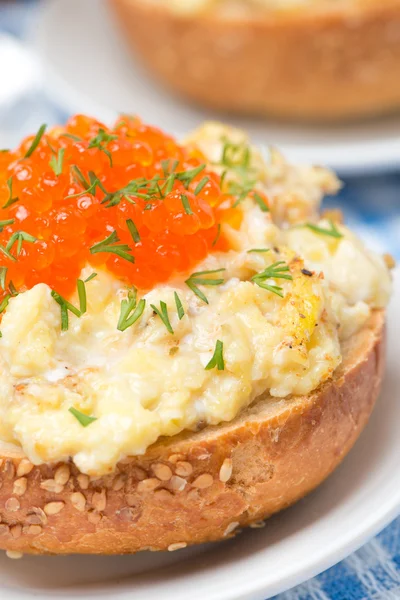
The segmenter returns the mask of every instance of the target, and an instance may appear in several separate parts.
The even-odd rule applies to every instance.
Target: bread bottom
[[[368,420],[379,392],[384,368],[385,327],[383,311],[375,311],[365,327],[343,346],[344,360],[332,379],[308,396],[279,400],[264,396],[230,423],[162,440],[150,448],[145,455],[124,460],[113,474],[91,481],[71,464],[33,466],[18,449],[1,448],[0,531],[0,548],[28,553],[59,554],[79,553],[98,554],[123,554],[148,549],[154,550],[177,549],[187,545],[231,537],[238,528],[260,520],[292,504],[315,488],[334,470],[353,445]]]

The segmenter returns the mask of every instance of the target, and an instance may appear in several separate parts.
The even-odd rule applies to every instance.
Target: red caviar
[[[94,269],[105,268],[124,281],[144,290],[167,280],[176,273],[189,271],[213,249],[228,250],[227,243],[219,233],[221,220],[232,218],[232,204],[222,190],[220,176],[206,170],[204,158],[198,151],[185,148],[157,128],[145,125],[138,119],[124,116],[111,129],[94,119],[79,115],[72,118],[64,128],[59,128],[27,138],[15,151],[0,152],[0,263],[3,275],[3,288],[7,290],[11,281],[17,290],[28,289],[42,281],[65,297],[74,291],[82,268],[89,263]],[[100,251],[93,248],[100,243]]]

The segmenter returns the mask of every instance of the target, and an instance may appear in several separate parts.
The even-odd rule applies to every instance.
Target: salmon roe
[[[83,267],[89,263],[94,269],[105,268],[125,282],[141,289],[149,289],[156,284],[167,280],[176,273],[189,271],[212,250],[228,250],[227,242],[220,233],[220,223],[225,220],[237,220],[230,197],[221,190],[221,176],[206,170],[204,157],[199,151],[183,147],[159,129],[143,124],[138,118],[122,116],[111,129],[89,117],[78,115],[70,119],[65,128],[57,128],[26,138],[15,151],[0,152],[0,260],[3,291],[11,285],[17,290],[27,290],[41,281],[65,297],[72,295]]]

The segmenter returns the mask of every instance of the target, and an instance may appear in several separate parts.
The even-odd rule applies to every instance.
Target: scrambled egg
[[[70,315],[69,331],[60,332],[60,309],[43,283],[11,299],[1,324],[0,353],[0,440],[20,445],[34,464],[72,459],[82,472],[95,476],[112,471],[122,457],[142,453],[161,436],[172,436],[183,430],[231,420],[264,392],[281,399],[293,394],[308,394],[331,376],[341,361],[340,343],[364,325],[372,309],[385,307],[391,291],[390,275],[383,260],[365,249],[360,241],[343,226],[337,225],[341,238],[319,233],[318,228],[328,230],[332,222],[318,219],[318,206],[323,193],[339,188],[335,176],[320,168],[296,168],[287,164],[275,150],[267,160],[253,148],[250,165],[257,173],[258,185],[270,198],[271,210],[268,214],[249,198],[242,202],[243,219],[239,230],[223,225],[232,247],[231,252],[210,254],[197,270],[223,269],[224,284],[207,288],[207,305],[184,284],[184,277],[156,287],[144,296],[147,301],[143,317],[122,333],[116,327],[126,289],[111,275],[102,273],[87,283],[88,312],[80,318]],[[220,155],[223,136],[243,145],[248,143],[243,133],[209,123],[189,137],[186,143],[199,145],[212,162]],[[290,267],[291,279],[268,279],[267,284],[282,287],[282,297],[261,287],[251,278],[279,260]],[[205,369],[213,356],[217,340],[223,341],[224,370]],[[170,334],[149,304],[160,305],[161,300],[166,303],[174,334]],[[85,428],[70,411],[71,407],[95,419]],[[179,321],[173,292],[178,293],[186,315]],[[81,276],[86,277],[93,271],[88,267]],[[318,229],[303,224],[311,220]]]

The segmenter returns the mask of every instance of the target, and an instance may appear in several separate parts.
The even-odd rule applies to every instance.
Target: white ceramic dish
[[[1,600],[62,599],[71,600],[110,597],[114,600],[188,600],[263,600],[300,583],[331,566],[359,547],[379,531],[400,513],[400,401],[400,373],[398,359],[400,352],[400,269],[395,275],[395,292],[388,314],[389,327],[388,364],[383,391],[371,420],[355,447],[339,469],[315,492],[293,507],[267,521],[265,528],[246,531],[233,540],[171,553],[143,553],[135,556],[115,557],[26,557],[19,561],[11,561],[2,553],[0,557],[0,596]]]
[[[256,142],[262,144],[274,144],[280,148],[293,160],[306,163],[311,162],[329,165],[343,174],[379,171],[400,166],[400,114],[386,119],[361,123],[330,126],[305,126],[229,117],[192,106],[170,94],[147,76],[140,63],[135,64],[127,53],[105,3],[101,0],[48,0],[39,16],[38,25],[35,37],[35,46],[44,65],[46,77],[46,88],[51,97],[69,112],[86,112],[110,122],[117,112],[122,111],[139,114],[144,120],[164,127],[179,134],[190,130],[206,119],[215,118],[229,121],[248,130]]]

